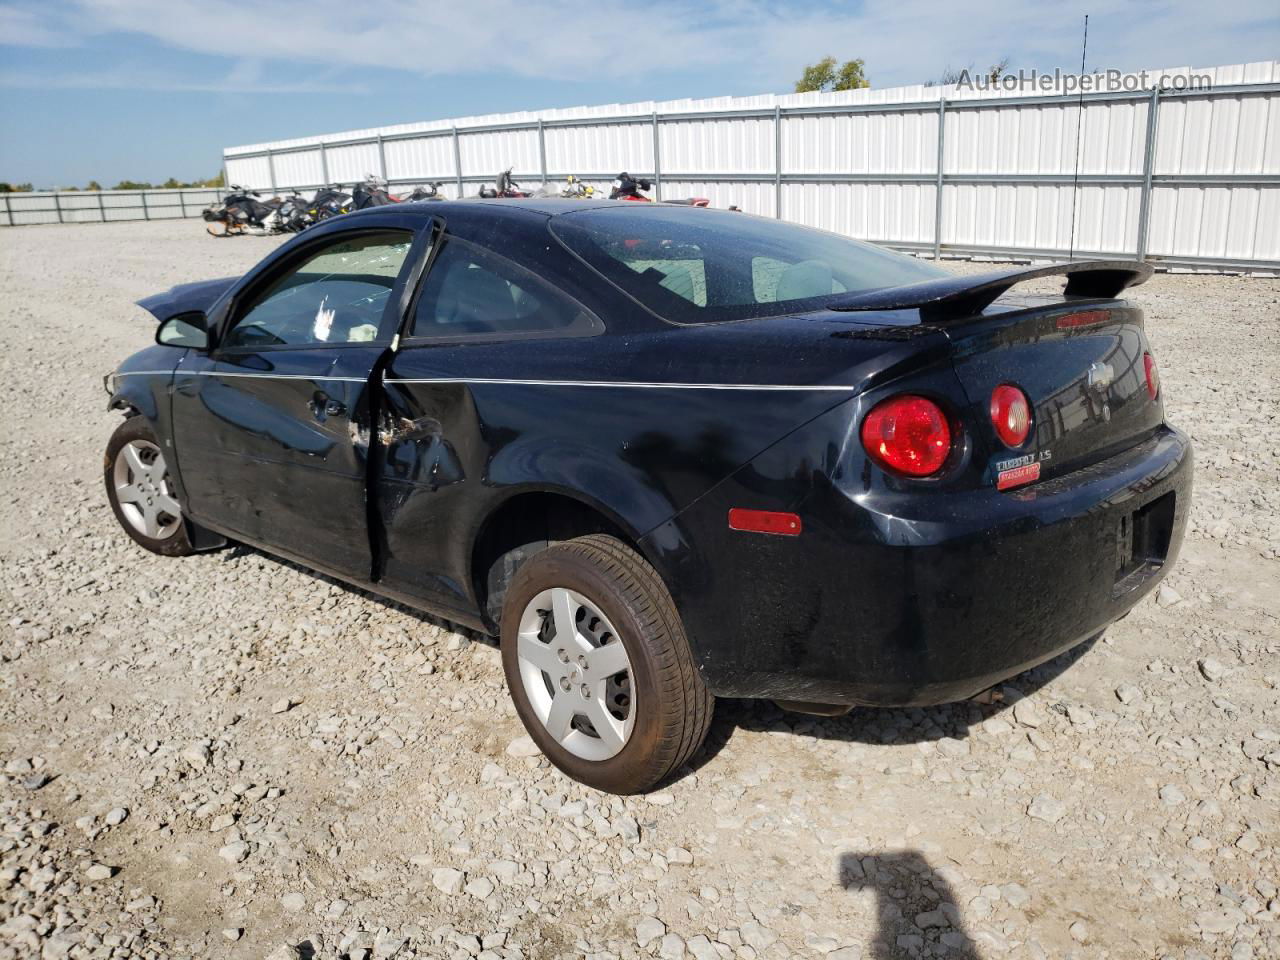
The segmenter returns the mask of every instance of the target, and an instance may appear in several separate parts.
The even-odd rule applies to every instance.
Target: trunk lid
[[[979,482],[1007,489],[1089,466],[1141,441],[1164,422],[1160,399],[1148,393],[1144,356],[1148,350],[1141,311],[1117,297],[1127,288],[1144,282],[1152,275],[1151,265],[1133,261],[1076,261],[949,277],[852,294],[832,304],[831,309],[853,315],[866,311],[880,311],[943,332],[953,344],[955,371],[969,402],[963,418],[972,434],[970,469]],[[989,412],[993,389],[1006,383],[1022,389],[1032,408],[1031,434],[1016,448],[1010,448],[997,435]],[[1014,285],[1057,277],[1066,278],[1061,296],[1009,295]]]
[[[1003,485],[1015,486],[1081,469],[1130,447],[1151,435],[1163,421],[1161,403],[1148,392],[1144,355],[1149,351],[1140,310],[1123,301],[1113,300],[1082,305],[1051,298],[1007,298],[981,318],[942,327],[954,347],[954,368],[970,403],[967,418],[974,433],[973,462],[983,472],[983,481],[999,487],[1007,470]],[[1021,446],[1011,450],[996,434],[989,411],[993,389],[1009,383],[1025,392],[1032,409],[1031,433]]]

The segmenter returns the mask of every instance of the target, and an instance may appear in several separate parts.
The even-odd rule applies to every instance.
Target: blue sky
[[[788,92],[804,64],[824,56],[863,57],[875,88],[923,82],[950,66],[985,65],[1008,56],[1012,67],[1078,70],[1081,18],[1090,13],[1090,68],[1199,67],[1280,58],[1280,16],[1274,0],[1204,3],[1191,0],[1082,0],[1080,4],[1022,0],[938,4],[912,0],[817,3],[810,0],[665,0],[587,3],[558,0],[471,0],[467,4],[409,0],[21,0],[0,2],[0,180],[48,186],[209,177],[219,169],[222,146],[396,123],[506,111],[640,100]]]

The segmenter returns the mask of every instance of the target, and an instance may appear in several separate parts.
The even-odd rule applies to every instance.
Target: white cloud
[[[26,89],[95,89],[262,94],[337,94],[364,93],[368,90],[360,83],[324,81],[302,79],[280,82],[245,75],[236,67],[225,78],[205,80],[181,78],[164,71],[126,65],[98,71],[0,71],[0,87]]]
[[[0,4],[0,44],[30,47],[63,47],[73,45],[75,41],[71,33],[60,27],[56,19],[47,16],[47,12],[40,13],[8,4]]]
[[[23,14],[12,42],[42,43],[54,38],[123,32],[143,35],[173,48],[273,65],[319,64],[331,68],[370,67],[398,69],[425,76],[485,73],[555,79],[634,80],[673,72],[718,73],[725,78],[725,92],[783,91],[803,65],[825,55],[865,58],[873,85],[882,87],[923,81],[939,74],[945,66],[984,65],[1009,55],[1012,66],[1077,68],[1082,10],[1035,0],[991,0],[979,6],[908,0],[867,0],[861,3],[769,3],[762,0],[658,0],[644,5],[614,0],[588,5],[569,0],[474,0],[464,5],[408,0],[259,0],[68,0],[70,7],[41,6],[42,15]],[[1272,0],[1248,0],[1214,7],[1211,16],[1194,0],[1090,0],[1090,67],[1129,69],[1180,65],[1203,66],[1271,58],[1280,47],[1280,31]],[[259,72],[227,83],[265,83]],[[609,100],[607,85],[598,99]]]

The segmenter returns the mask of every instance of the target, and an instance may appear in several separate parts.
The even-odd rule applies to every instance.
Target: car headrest
[[[776,290],[776,301],[783,301],[830,295],[833,291],[833,280],[831,266],[823,261],[807,260],[790,265],[781,273]]]

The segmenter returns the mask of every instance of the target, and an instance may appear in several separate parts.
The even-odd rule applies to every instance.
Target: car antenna
[[[1068,260],[1074,260],[1074,254],[1076,210],[1082,141],[1083,125],[1083,113],[1084,81],[1087,49],[1088,13],[1084,17],[1081,64],[1077,118],[1077,137],[1071,211],[1071,221]]]

